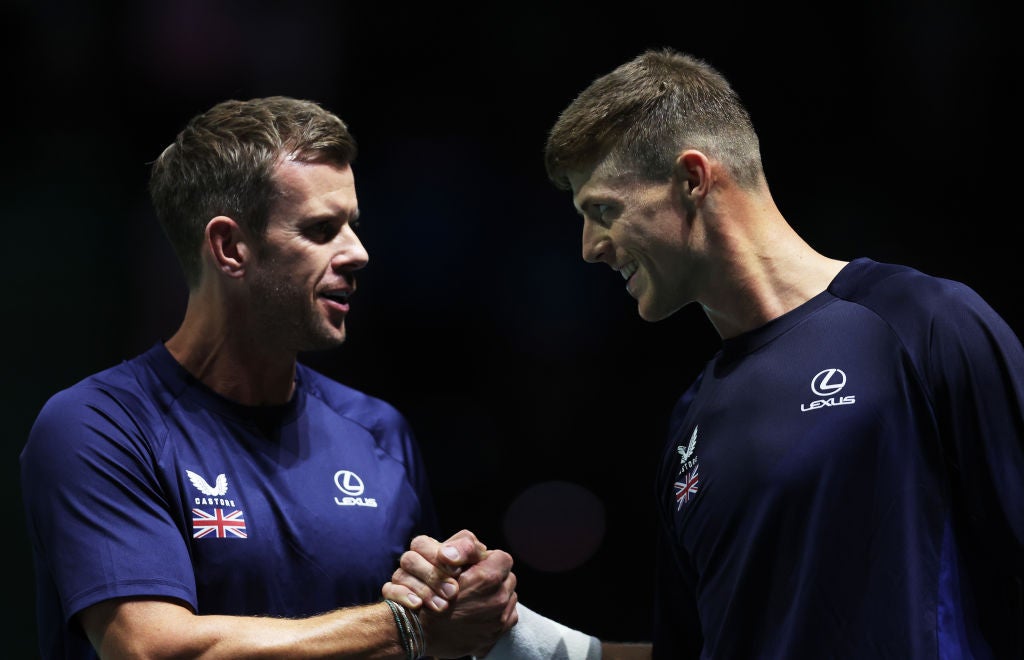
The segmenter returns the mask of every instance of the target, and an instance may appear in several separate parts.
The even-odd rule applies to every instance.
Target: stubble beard
[[[269,281],[257,276],[252,288],[252,293],[255,309],[252,317],[257,325],[257,332],[273,344],[295,352],[328,350],[340,346],[346,339],[346,329],[343,322],[339,330],[331,325],[325,317],[316,297],[312,298],[304,288],[296,287],[287,282]]]

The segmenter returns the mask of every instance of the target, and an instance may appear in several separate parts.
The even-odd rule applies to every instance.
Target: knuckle
[[[467,529],[463,529],[454,535],[455,539],[456,538],[468,540],[471,543],[476,543],[477,539],[476,535],[471,531]]]
[[[488,565],[482,563],[478,565],[477,577],[482,583],[491,584],[500,583],[504,581],[504,574],[501,572]]]

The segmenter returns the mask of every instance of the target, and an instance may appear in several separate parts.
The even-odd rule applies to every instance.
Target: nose
[[[604,229],[595,223],[584,218],[582,234],[582,258],[589,263],[596,263],[604,260],[609,249],[609,243],[607,235]]]
[[[338,244],[337,249],[332,259],[331,265],[335,270],[350,271],[362,269],[368,264],[369,256],[367,251],[354,231],[350,226],[346,225],[336,238]]]

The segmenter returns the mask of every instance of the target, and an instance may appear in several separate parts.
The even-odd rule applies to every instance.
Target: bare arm
[[[193,614],[189,607],[170,599],[111,599],[86,608],[78,617],[90,641],[102,658],[226,658],[239,659],[358,658],[362,660],[391,659],[404,660],[406,656],[391,607],[384,603],[338,609],[321,615],[301,619]],[[420,655],[452,658],[484,654],[516,621],[515,575],[511,573],[512,558],[499,550],[481,559],[472,571],[465,571],[462,594],[440,613],[422,612],[420,618],[425,644]]]
[[[209,615],[196,615],[188,608],[172,600],[115,599],[104,601],[85,609],[79,617],[89,640],[102,658],[275,658],[279,659],[355,657],[369,659],[403,659],[405,655],[390,608],[384,603],[341,609],[309,618],[297,619]]]
[[[601,646],[602,650],[602,660],[650,660],[652,657],[652,645],[649,643],[620,643],[602,642]]]

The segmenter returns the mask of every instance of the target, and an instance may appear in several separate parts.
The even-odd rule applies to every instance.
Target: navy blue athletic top
[[[300,364],[294,397],[286,406],[246,407],[219,396],[189,375],[159,343],[139,357],[92,376],[50,398],[39,414],[21,456],[22,484],[36,572],[38,628],[42,658],[95,658],[95,654],[73,616],[84,608],[106,599],[132,596],[167,597],[183,601],[199,614],[309,616],[344,606],[375,602],[415,533],[437,534],[437,521],[419,451],[405,419],[391,405],[340,384]]]
[[[654,658],[920,659],[1024,658],[1021,582],[1024,569],[1024,349],[1012,330],[975,292],[962,284],[862,258],[848,264],[823,293],[763,327],[727,340],[676,405],[655,488],[660,517]]]

